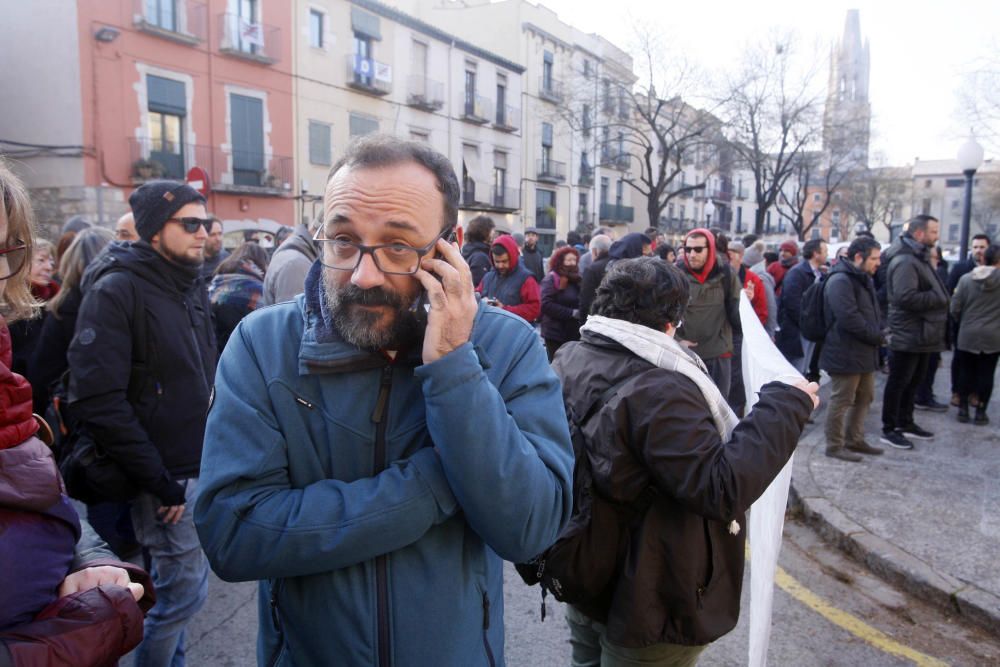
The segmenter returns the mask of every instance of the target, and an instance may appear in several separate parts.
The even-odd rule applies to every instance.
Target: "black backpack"
[[[825,339],[829,327],[826,321],[823,291],[827,280],[827,275],[823,275],[805,290],[802,297],[799,321],[800,332],[803,337],[812,342],[819,342]]]
[[[549,590],[558,601],[572,604],[595,620],[606,621],[618,567],[627,547],[631,524],[649,508],[655,498],[655,490],[651,485],[633,503],[626,505],[604,498],[595,487],[583,429],[587,423],[633,376],[629,376],[609,388],[587,408],[579,419],[571,407],[567,409],[570,431],[575,457],[573,480],[573,511],[569,522],[554,544],[527,563],[514,564],[518,572],[527,585],[540,584],[542,589],[541,619],[546,619],[545,598]]]

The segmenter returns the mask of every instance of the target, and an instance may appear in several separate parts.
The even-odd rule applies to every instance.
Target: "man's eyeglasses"
[[[205,227],[206,233],[210,233],[214,221],[212,218],[184,217],[181,218],[173,217],[167,220],[180,223],[187,233],[193,234],[197,233],[199,227]]]
[[[682,251],[687,254],[699,254],[707,250],[707,246],[697,247],[691,247],[685,246]]]
[[[23,267],[27,258],[27,245],[25,242],[15,239],[12,245],[4,248],[0,248],[0,260],[5,260],[6,267],[0,266],[0,280],[6,280],[16,275]]]
[[[414,275],[419,268],[422,257],[430,253],[439,239],[448,237],[453,230],[452,225],[443,230],[427,245],[417,248],[401,244],[362,245],[343,238],[328,239],[323,237],[323,228],[317,230],[314,241],[323,243],[323,251],[320,255],[320,261],[323,266],[337,270],[354,271],[359,265],[364,254],[370,253],[377,267],[382,273],[396,275]]]

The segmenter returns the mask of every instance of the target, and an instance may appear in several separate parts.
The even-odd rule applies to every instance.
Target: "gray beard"
[[[350,284],[339,286],[331,278],[331,270],[324,270],[323,287],[333,325],[346,342],[362,349],[383,350],[398,350],[410,347],[418,342],[422,335],[422,328],[409,308],[409,304],[403,302],[396,293],[384,288],[374,288],[370,290],[362,290]],[[351,307],[357,304],[386,304],[395,310],[387,316],[382,313]],[[386,316],[389,321],[381,324]]]

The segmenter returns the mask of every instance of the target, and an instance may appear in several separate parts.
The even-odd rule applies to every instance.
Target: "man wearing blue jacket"
[[[476,302],[470,272],[456,247],[446,241],[457,220],[460,186],[447,159],[426,146],[371,134],[350,146],[331,172],[325,195],[325,220],[316,237],[322,249],[297,300],[254,312],[235,329],[219,365],[213,406],[209,415],[195,521],[212,567],[224,580],[260,580],[258,661],[270,665],[503,665],[502,559],[524,562],[553,543],[571,514],[572,451],[558,380],[548,367],[544,349],[530,325],[517,316]]]

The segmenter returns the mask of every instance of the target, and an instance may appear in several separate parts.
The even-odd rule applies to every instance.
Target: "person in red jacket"
[[[503,309],[518,315],[530,323],[538,319],[541,312],[540,288],[535,278],[520,260],[520,254],[514,239],[507,234],[497,238],[491,247],[491,258],[494,268],[485,275],[476,289],[489,304]]]
[[[37,436],[52,435],[32,413],[32,389],[24,377],[11,371],[12,347],[5,317],[14,321],[31,316],[36,303],[30,295],[28,275],[33,242],[31,206],[23,185],[0,160],[0,372],[0,536],[0,665],[48,665],[101,666],[113,664],[141,641],[143,610],[137,602],[142,599],[147,610],[154,599],[141,582],[149,580],[139,568],[105,558],[93,535],[78,518],[66,494],[49,445]]]
[[[745,250],[742,242],[729,242],[728,253],[732,268],[738,272],[742,284],[750,300],[754,311],[761,323],[766,327],[769,314],[765,289],[761,278],[747,266],[743,263]]]
[[[766,271],[774,277],[776,295],[780,295],[781,288],[783,279],[787,271],[798,263],[799,248],[797,242],[789,240],[782,243],[779,247],[779,261],[768,265]]]

